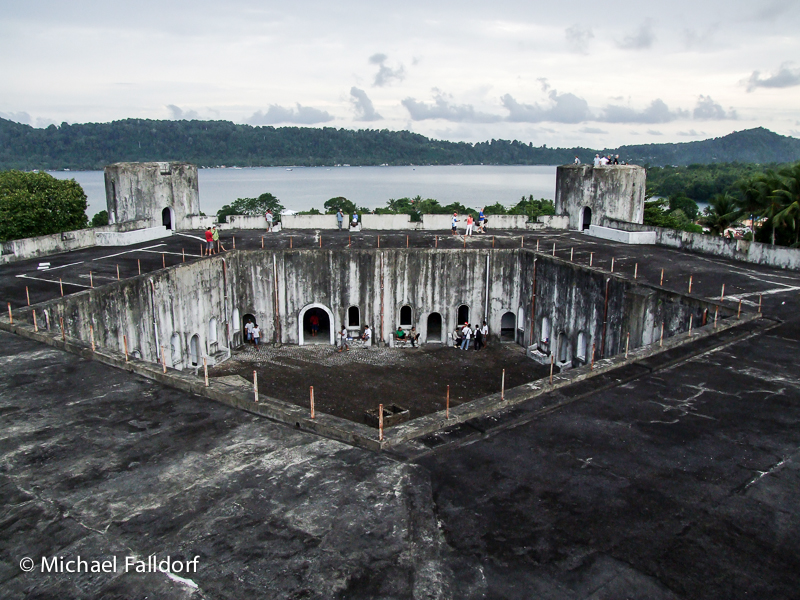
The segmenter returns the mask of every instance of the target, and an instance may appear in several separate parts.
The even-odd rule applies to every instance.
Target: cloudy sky
[[[526,0],[449,0],[382,3],[341,0],[281,2],[185,0],[131,2],[0,0],[0,116],[40,127],[53,123],[102,122],[131,117],[159,119],[220,119],[252,124],[404,129],[447,140],[481,141],[493,138],[518,139],[535,145],[609,147],[625,144],[703,139],[757,126],[800,138],[800,0],[674,0],[670,2],[542,2]]]

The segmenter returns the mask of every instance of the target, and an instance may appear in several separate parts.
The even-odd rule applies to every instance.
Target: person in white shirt
[[[348,337],[348,333],[346,328],[344,325],[340,333],[340,346],[339,353],[345,350],[349,351]]]
[[[600,166],[607,166],[609,163],[609,159],[606,157],[604,156],[600,158]]]
[[[266,216],[265,214],[268,227],[268,232],[272,232],[273,230],[273,220],[274,218],[271,209],[266,211]]]
[[[575,156],[574,163],[575,164],[581,164],[581,162],[578,156]]]
[[[481,328],[481,332],[483,336],[483,338],[482,342],[484,347],[488,347],[488,337],[489,329],[487,324],[485,320],[484,320]]]
[[[248,321],[245,325],[246,339],[249,343],[253,339],[252,334],[252,330],[254,326],[254,325],[252,321]]]
[[[470,328],[468,323],[466,323],[462,329],[463,340],[461,346],[461,350],[468,350],[472,334],[472,330]]]
[[[252,330],[253,342],[256,348],[258,351],[258,347],[260,338],[260,328],[256,325],[255,325]]]
[[[595,167],[600,166],[601,162],[601,160],[599,154],[596,154],[594,158],[594,165]]]
[[[371,341],[372,333],[371,329],[370,329],[369,325],[366,325],[363,335],[362,334],[361,339],[365,342],[369,343]]]
[[[458,215],[457,213],[454,213],[452,218],[451,225],[452,233],[453,235],[457,235],[457,223],[459,222]]]

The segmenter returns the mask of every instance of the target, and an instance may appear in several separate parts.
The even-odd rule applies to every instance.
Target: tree
[[[543,198],[535,201],[532,194],[526,198],[523,196],[520,201],[508,211],[508,214],[517,215],[527,215],[529,221],[535,221],[540,216],[556,214],[553,202]]]
[[[679,194],[669,197],[669,206],[670,210],[681,210],[687,218],[693,221],[697,219],[699,212],[699,208],[696,202],[680,192]]]
[[[324,208],[327,214],[335,214],[340,208],[345,215],[352,215],[357,209],[355,204],[344,197],[336,197],[325,201]]]
[[[782,186],[772,193],[780,199],[785,207],[780,212],[776,214],[773,220],[773,224],[779,226],[787,226],[794,230],[795,238],[792,247],[796,247],[800,246],[800,162],[793,166],[782,169],[779,172],[782,182]]]
[[[98,227],[105,226],[109,224],[109,218],[108,213],[105,209],[95,214],[92,218],[90,223],[91,227]]]
[[[702,228],[691,221],[681,209],[669,210],[668,199],[661,198],[654,200],[646,201],[644,205],[644,215],[643,224],[648,225],[681,230],[698,233],[702,233]]]
[[[227,215],[247,215],[251,216],[264,215],[266,211],[271,209],[275,217],[276,222],[280,220],[280,214],[285,208],[273,194],[267,192],[262,194],[256,198],[239,198],[229,205],[225,205],[217,212],[217,221],[221,223],[226,222]]]
[[[85,213],[87,206],[87,198],[81,186],[73,180],[59,180],[44,172],[30,173],[12,170],[0,173],[0,241],[45,235],[87,227],[87,218]]]
[[[733,196],[727,192],[723,194],[718,194],[713,197],[700,220],[701,224],[709,228],[715,234],[722,235],[726,229],[740,218],[742,214],[742,210]]]

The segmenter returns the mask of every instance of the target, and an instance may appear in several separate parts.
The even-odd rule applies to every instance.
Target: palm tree
[[[778,189],[774,190],[774,195],[781,199],[785,208],[775,215],[774,220],[774,225],[788,226],[795,230],[795,241],[792,247],[796,247],[800,246],[800,162],[792,166],[782,169],[779,173],[782,180],[782,186]]]
[[[771,221],[772,229],[772,236],[771,243],[775,246],[775,217],[784,209],[783,198],[774,192],[782,187],[781,177],[773,170],[769,169],[765,173],[756,175],[741,182],[739,186],[743,196],[740,206],[744,211],[764,217]]]
[[[700,220],[701,224],[707,227],[715,234],[720,235],[733,223],[737,221],[743,212],[735,198],[727,192],[723,194],[717,194],[709,201],[709,205],[705,210],[703,215]]]

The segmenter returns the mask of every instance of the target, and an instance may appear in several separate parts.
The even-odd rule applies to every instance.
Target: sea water
[[[485,166],[328,167],[291,167],[199,169],[200,210],[212,216],[225,204],[229,204],[240,197],[255,197],[267,191],[275,195],[286,208],[296,211],[316,208],[324,212],[323,203],[330,198],[344,196],[360,207],[373,208],[385,206],[388,200],[409,197],[435,198],[443,205],[457,202],[476,209],[497,202],[509,207],[517,203],[522,196],[554,200],[556,166]],[[103,171],[57,171],[50,174],[60,179],[75,179],[87,194],[89,206],[87,213],[89,217],[106,208]]]

